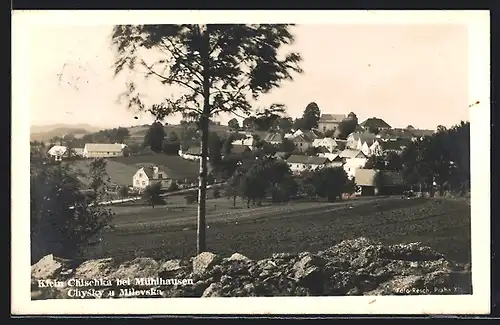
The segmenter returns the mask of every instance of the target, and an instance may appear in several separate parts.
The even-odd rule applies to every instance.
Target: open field
[[[135,168],[135,170],[130,177],[130,183],[131,185],[133,175],[140,166],[158,165],[170,178],[178,179],[191,178],[197,178],[199,168],[199,164],[197,162],[184,159],[176,155],[153,154],[149,155],[122,157],[117,157],[107,158],[108,162],[112,162],[121,164]]]
[[[207,201],[207,240],[208,250],[228,256],[235,252],[239,252],[251,258],[263,258],[277,252],[317,251],[331,246],[343,240],[363,236],[389,244],[419,241],[459,262],[470,262],[470,204],[466,201],[456,201],[440,199],[412,200],[389,197],[385,198],[362,198],[334,203],[307,202],[247,208],[244,202],[238,201],[236,209],[231,208],[232,201],[227,199],[212,199]],[[178,258],[193,256],[196,251],[196,204],[187,206],[181,197],[169,199],[170,203],[163,207],[125,206],[112,207],[116,214],[114,222],[115,228],[104,233],[101,247],[88,252],[88,257],[111,256],[124,259],[139,256],[147,256],[159,259]]]
[[[141,166],[158,165],[169,177],[180,180],[186,179],[196,179],[198,172],[199,166],[197,162],[190,161],[174,155],[155,154],[150,155],[122,157],[116,157],[106,158],[107,162],[106,170],[112,182],[118,185],[132,185],[132,180],[133,176]],[[74,162],[74,167],[80,170],[86,175],[88,175],[90,160],[79,160]],[[83,176],[82,181],[87,184],[89,182],[87,178]]]
[[[118,185],[132,185],[132,177],[136,172],[138,168],[132,165],[129,165],[118,162],[111,159],[107,159],[106,170],[112,182]],[[89,175],[89,168],[90,160],[79,160],[74,162],[74,167],[82,171],[85,175]],[[86,176],[80,179],[86,184],[90,183]]]

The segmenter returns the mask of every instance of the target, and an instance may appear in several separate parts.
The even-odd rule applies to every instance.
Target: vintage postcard
[[[485,11],[75,11],[13,11],[12,202],[12,314],[486,314],[490,308],[490,151],[489,13]]]

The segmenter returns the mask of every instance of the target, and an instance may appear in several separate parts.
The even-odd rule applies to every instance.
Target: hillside
[[[130,133],[130,137],[127,143],[142,143],[145,136],[150,126],[132,126],[128,128]],[[221,137],[225,137],[229,129],[227,125],[214,125],[216,124],[210,126],[210,132],[215,132]],[[173,124],[171,125],[169,124],[164,127],[167,136],[172,132],[176,133],[180,137],[182,133],[183,126],[179,124],[175,125]]]
[[[38,126],[36,125],[30,126],[30,141],[46,141],[56,136],[61,137],[67,134],[71,133],[77,135],[82,135],[90,133],[97,132],[103,128],[93,126],[86,124],[54,124],[52,125],[48,125]]]
[[[78,137],[87,134],[97,132],[107,128],[93,126],[86,124],[53,124],[55,125],[37,126],[35,125],[30,127],[30,141],[47,141],[55,137],[61,137],[67,134],[72,133]],[[136,126],[129,126],[128,129],[130,133],[130,138],[128,142],[133,143],[141,143],[149,128],[149,126],[140,125]],[[225,136],[228,130],[228,126],[224,125],[211,125],[210,130],[211,132],[215,132],[221,136]],[[179,124],[177,125],[165,125],[165,131],[167,135],[174,131],[179,136],[181,135],[183,126]],[[119,125],[115,126],[119,128]]]
[[[110,178],[111,182],[117,185],[132,185],[132,180],[133,176],[141,166],[146,167],[152,165],[157,165],[171,178],[179,180],[187,179],[196,180],[199,167],[197,162],[186,160],[178,156],[172,156],[160,154],[152,154],[154,155],[139,156],[119,157],[107,158],[106,171]],[[88,176],[90,161],[87,160],[75,161],[73,167]],[[79,179],[85,184],[89,184],[89,179],[84,176]]]

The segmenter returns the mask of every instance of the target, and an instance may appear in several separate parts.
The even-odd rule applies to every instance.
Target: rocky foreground
[[[150,258],[139,258],[123,263],[118,263],[112,258],[91,260],[75,265],[48,255],[32,266],[32,299],[75,298],[141,298],[164,297],[237,297],[260,296],[322,296],[367,295],[472,294],[470,265],[460,265],[447,260],[443,255],[420,243],[393,245],[389,246],[363,238],[342,242],[328,249],[315,253],[305,252],[298,254],[278,253],[269,258],[255,261],[237,253],[225,258],[209,252],[203,253],[188,260],[157,261]]]

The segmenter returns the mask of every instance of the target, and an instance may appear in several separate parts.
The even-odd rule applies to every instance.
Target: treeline
[[[429,191],[432,196],[436,188],[440,194],[447,192],[463,195],[470,191],[470,122],[462,122],[448,129],[441,126],[435,134],[429,137],[425,137],[409,143],[407,147],[399,154],[395,152],[389,152],[381,156],[374,156],[370,157],[365,167],[383,170],[401,171],[405,183],[417,189]]]
[[[293,174],[286,162],[273,157],[262,157],[264,158],[235,165],[234,170],[222,188],[222,194],[218,189],[214,189],[214,198],[224,196],[233,200],[234,207],[238,197],[246,200],[247,207],[254,205],[261,205],[264,200],[268,199],[274,203],[286,202],[296,198],[303,198],[316,200],[325,199],[331,202],[342,198],[344,194],[353,194],[355,190],[354,180],[350,180],[342,167],[331,167],[315,170],[307,170],[299,174]],[[187,195],[187,199],[195,200],[197,195]]]
[[[229,128],[234,131],[242,130],[249,131],[267,131],[274,132],[289,133],[293,130],[298,130],[307,131],[318,128],[318,123],[321,116],[321,111],[316,102],[310,102],[304,109],[302,116],[294,119],[286,115],[286,107],[281,104],[274,104],[267,108],[258,110],[255,114],[244,119],[241,125],[235,117],[228,121]],[[357,115],[351,112],[340,124],[338,131],[329,130],[322,134],[326,137],[335,137],[341,139],[346,139],[349,134],[355,131],[358,124]]]

